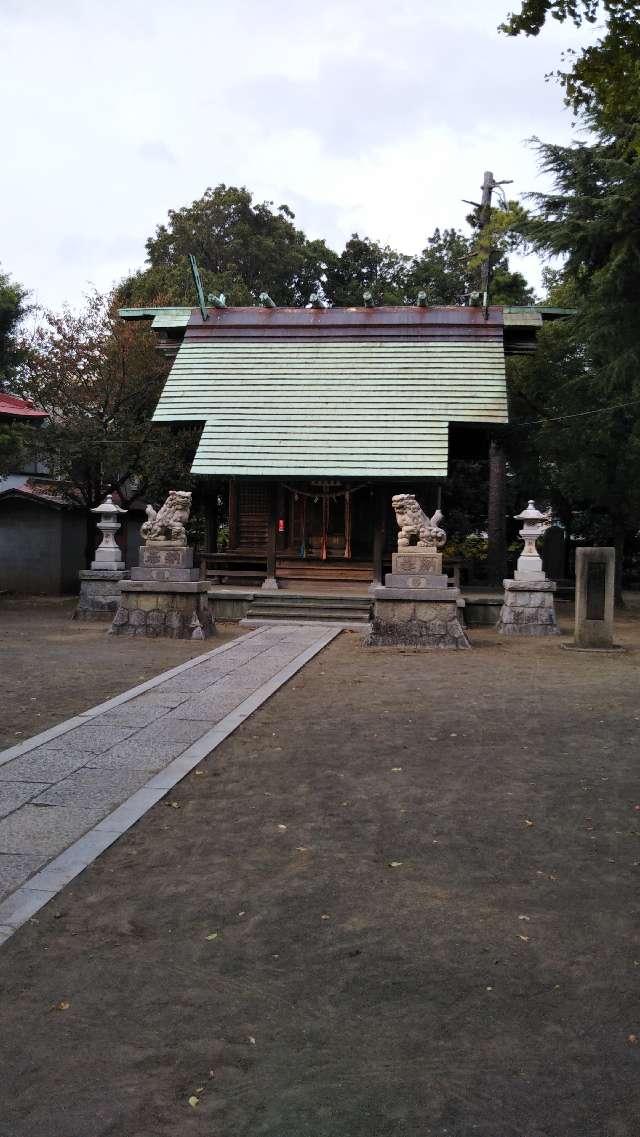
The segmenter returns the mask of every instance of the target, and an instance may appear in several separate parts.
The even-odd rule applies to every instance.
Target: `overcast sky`
[[[171,208],[180,208],[220,182],[247,186],[260,199],[289,203],[308,236],[322,236],[338,249],[354,230],[410,253],[418,252],[436,226],[464,225],[462,197],[477,198],[484,169],[514,180],[514,196],[539,187],[535,156],[525,143],[533,134],[552,142],[571,138],[571,119],[556,83],[545,83],[544,75],[559,64],[562,49],[580,38],[569,25],[550,24],[538,38],[507,39],[495,29],[516,0],[296,0],[100,0],[0,0],[0,75],[4,168],[1,179],[0,264],[46,305],[78,304],[90,283],[104,289],[144,263],[146,241]],[[539,277],[534,264],[524,270],[535,280]]]

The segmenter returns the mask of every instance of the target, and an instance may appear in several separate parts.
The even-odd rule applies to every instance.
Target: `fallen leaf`
[[[525,819],[525,823],[528,827],[532,827],[535,824],[533,820],[527,819]]]
[[[321,919],[326,921],[330,919],[330,916],[327,914],[322,914]]]
[[[196,1091],[195,1092],[199,1094],[199,1093],[203,1092],[203,1091],[205,1087],[203,1086],[199,1086],[201,1087],[196,1087]]]
[[[388,863],[388,867],[401,867],[403,864],[403,862],[396,861],[392,861]]]
[[[238,912],[238,916],[240,917],[244,915],[245,914],[245,910],[241,910],[243,911]]]
[[[627,1038],[627,1042],[632,1045],[637,1045],[638,1043],[638,1037],[637,1035],[632,1033],[633,1034],[629,1034]]]
[[[300,846],[296,848],[296,851],[300,852],[304,852],[309,851],[308,847]]]
[[[196,770],[195,772],[195,776],[205,776],[205,771],[201,770]]]
[[[188,1099],[188,1104],[193,1108],[197,1107],[200,1099],[195,1095],[191,1095]]]
[[[525,942],[529,942],[529,937],[525,935],[520,934],[518,938],[522,941]]]
[[[395,767],[391,768],[391,772],[402,772],[402,767],[396,766],[398,767]]]
[[[70,1008],[70,1003],[63,1000],[53,1005],[51,1009],[62,1010],[60,1011],[65,1011]]]
[[[179,809],[181,804],[175,801],[171,801],[166,803],[168,806],[174,809]]]
[[[287,828],[288,827],[284,824],[278,824],[277,828],[281,831],[285,831]]]
[[[256,1045],[256,1041],[255,1037],[249,1035],[248,1040],[251,1045]]]
[[[211,941],[216,939],[218,938],[218,934],[217,932],[206,935],[206,939],[207,941]]]
[[[527,915],[519,915],[518,918],[521,921],[530,921],[530,917]]]

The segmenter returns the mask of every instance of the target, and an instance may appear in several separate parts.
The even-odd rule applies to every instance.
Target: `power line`
[[[592,410],[565,415],[555,416],[522,422],[508,424],[514,429],[534,425],[544,425],[548,423],[563,421],[580,417],[609,413],[618,409],[622,409],[629,406],[640,404],[640,398],[604,408],[597,408]]]

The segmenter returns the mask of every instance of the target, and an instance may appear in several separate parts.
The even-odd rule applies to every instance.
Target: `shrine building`
[[[487,458],[490,442],[508,422],[505,354],[534,350],[536,333],[543,320],[561,314],[559,310],[538,308],[390,306],[281,308],[266,306],[241,307],[122,309],[122,318],[151,320],[161,350],[175,358],[154,415],[154,422],[201,424],[202,432],[191,470],[203,488],[195,496],[196,508],[208,518],[204,557],[209,574],[221,582],[248,581],[291,588],[295,581],[363,583],[381,580],[397,536],[390,498],[397,492],[414,492],[429,515],[441,504],[442,488],[452,457]],[[228,500],[228,549],[217,549],[217,501]]]

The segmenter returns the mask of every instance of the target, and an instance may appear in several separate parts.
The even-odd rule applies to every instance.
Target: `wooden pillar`
[[[492,439],[490,444],[489,463],[488,541],[488,551],[487,564],[489,585],[500,586],[507,573],[506,554],[506,459],[504,450],[497,439]]]
[[[208,538],[206,551],[214,553],[218,550],[218,499],[219,485],[217,480],[209,483],[209,492],[207,498],[207,534]]]
[[[351,559],[351,546],[352,528],[351,491],[345,492],[344,507],[345,541],[345,546],[344,555],[345,559]]]
[[[386,503],[385,486],[376,486],[374,492],[374,523],[373,546],[373,587],[383,584],[383,555],[385,531]]]
[[[228,515],[229,541],[229,549],[233,550],[237,547],[238,537],[238,493],[237,480],[232,477],[229,482]]]
[[[276,576],[277,525],[278,513],[278,486],[275,482],[270,488],[269,497],[269,508],[267,542],[267,573],[266,578],[262,585],[262,589],[272,591],[279,588]]]
[[[277,489],[277,505],[276,510],[278,524],[280,519],[284,520],[286,526],[287,522],[285,504],[285,490],[283,485],[278,484]],[[281,534],[278,530],[276,537],[276,547],[278,551],[283,551],[286,547],[288,539],[288,534],[284,530]]]

